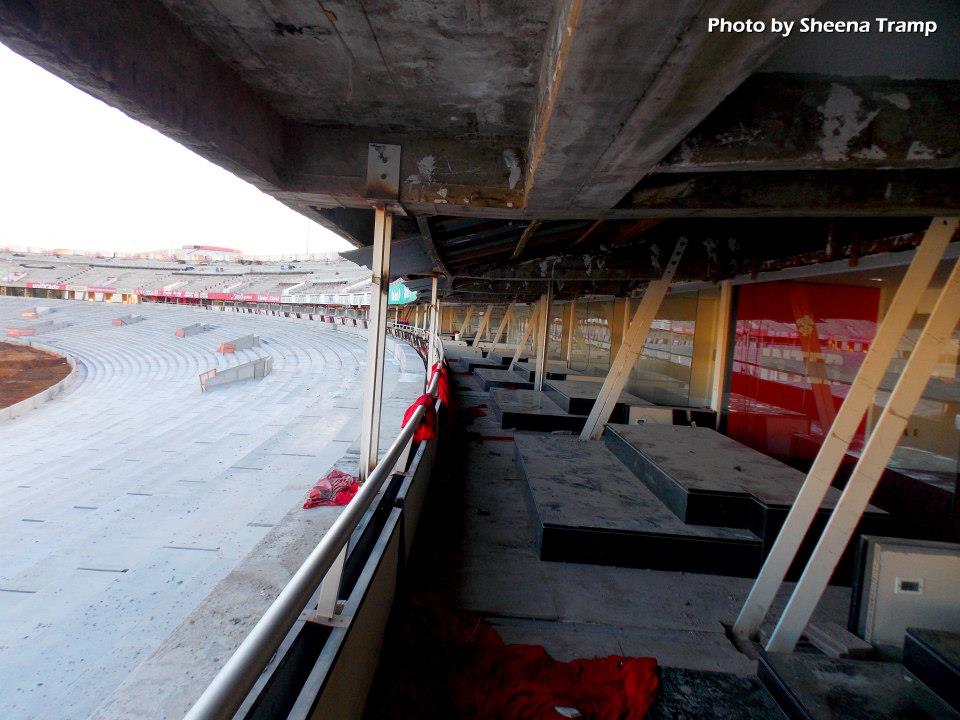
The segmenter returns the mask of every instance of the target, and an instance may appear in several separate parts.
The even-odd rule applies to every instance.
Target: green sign
[[[415,301],[417,297],[417,293],[410,291],[402,282],[398,281],[391,284],[389,288],[388,301],[388,305],[403,305]]]

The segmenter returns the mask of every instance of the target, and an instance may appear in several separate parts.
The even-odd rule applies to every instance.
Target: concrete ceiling
[[[708,18],[873,18],[881,10],[896,18],[901,3],[884,0],[868,7],[850,0],[695,0],[615,2],[611,0],[159,0],[0,0],[0,41],[74,84],[177,140],[360,246],[370,243],[371,224],[366,172],[369,143],[401,145],[400,180],[391,208],[401,215],[394,227],[401,238],[417,237],[435,272],[492,275],[544,257],[609,254],[610,261],[625,262],[624,251],[647,244],[649,231],[669,234],[692,218],[824,218],[916,217],[960,213],[960,53],[956,53],[957,5],[949,0],[918,0],[909,15],[936,19],[942,27],[934,36],[800,35],[709,33]]]

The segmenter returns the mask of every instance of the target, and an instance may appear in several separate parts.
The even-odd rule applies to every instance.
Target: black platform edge
[[[611,427],[606,426],[602,434],[602,439],[608,449],[642,482],[655,494],[662,503],[682,521],[687,522],[687,507],[688,495],[685,489],[677,483],[672,478],[650,462]]]
[[[903,665],[952,708],[960,712],[960,669],[919,635],[924,630],[915,628],[908,628],[906,632],[903,657]],[[960,642],[960,635],[956,635],[957,641]]]
[[[513,381],[505,380],[486,379],[478,375],[482,382],[484,391],[488,391],[492,388],[525,389],[533,389],[533,382],[526,382],[518,377],[518,379]]]
[[[665,570],[740,577],[756,577],[762,558],[762,548],[759,542],[724,540],[651,534],[592,528],[579,528],[541,524],[539,532],[540,542],[540,556],[541,560],[659,570]]]
[[[533,522],[541,560],[550,561],[661,570],[667,570],[739,577],[756,577],[762,561],[762,547],[759,541],[685,537],[593,528],[573,528],[543,522],[527,477],[519,447],[515,446],[515,458],[523,484],[524,499]]]
[[[501,429],[510,429],[546,432],[567,431],[578,433],[582,430],[586,420],[586,416],[567,415],[563,416],[546,416],[520,412],[514,412],[502,409],[492,393],[490,399],[490,405],[494,412],[495,417],[499,420]]]
[[[613,428],[606,426],[603,435],[604,441],[613,454],[665,504],[677,517],[688,524],[747,529],[763,541],[765,558],[775,541],[786,518],[789,508],[767,505],[750,494],[691,491],[678,484],[640,451],[635,448]],[[786,576],[786,580],[793,581],[799,578],[831,513],[830,509],[822,508],[817,511],[810,528]],[[888,515],[881,516],[865,513],[858,524],[854,538],[858,538],[861,534],[893,534],[893,518]],[[855,549],[858,543],[854,539],[843,554],[831,578],[831,584],[849,585],[855,575],[853,571]]]
[[[468,372],[472,373],[478,368],[502,369],[502,366],[485,359],[471,359],[466,361],[461,361],[467,366]]]
[[[514,367],[514,371],[531,383],[535,381],[536,371],[532,369]],[[546,380],[567,380],[567,373],[564,372],[546,371]]]
[[[770,665],[766,654],[762,653],[758,664],[757,677],[789,720],[816,720],[805,709],[800,701]]]
[[[543,384],[543,392],[564,410],[573,415],[589,415],[596,400],[588,398],[573,398],[564,394],[548,382]],[[617,401],[608,422],[621,424],[629,422],[629,405]]]

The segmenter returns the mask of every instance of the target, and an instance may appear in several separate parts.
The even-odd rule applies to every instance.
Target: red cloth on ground
[[[586,720],[643,720],[656,698],[660,686],[655,658],[614,656],[560,662],[553,660],[540,645],[505,644],[493,628],[480,620],[463,614],[438,611],[435,607],[417,603],[401,632],[410,642],[401,650],[405,659],[415,650],[419,655],[418,663],[403,662],[395,670],[397,683],[389,708],[396,716],[419,720],[436,717],[456,717],[465,720],[557,720],[564,717],[557,708],[573,708]]]
[[[436,438],[437,424],[437,417],[434,405],[434,399],[429,393],[425,393],[418,398],[412,405],[407,408],[402,419],[401,428],[405,427],[418,407],[423,406],[426,408],[425,412],[420,422],[413,435],[413,442],[419,442]]]
[[[320,479],[310,491],[308,496],[303,505],[304,510],[322,506],[342,506],[348,504],[359,490],[359,478],[337,470],[333,470],[324,477]]]

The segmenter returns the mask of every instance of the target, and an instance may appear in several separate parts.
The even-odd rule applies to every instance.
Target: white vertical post
[[[564,358],[568,367],[569,367],[572,355],[572,351],[575,335],[576,309],[576,300],[572,298],[568,305],[564,336],[565,340],[564,354]]]
[[[379,436],[384,364],[386,345],[386,326],[390,273],[390,255],[392,231],[392,217],[383,206],[375,209],[372,282],[366,360],[366,374],[362,401],[359,471],[360,480],[364,481],[371,470],[376,466],[379,447]]]
[[[316,612],[319,617],[331,619],[336,615],[336,607],[345,559],[348,545],[344,545],[341,551],[323,579],[320,587]]]
[[[673,277],[687,244],[687,238],[680,238],[661,278],[650,282],[647,287],[631,322],[627,334],[622,343],[603,383],[580,436],[581,440],[599,439],[625,386],[633,366],[641,354],[651,325],[670,286]]]
[[[935,218],[929,227],[908,269],[857,373],[806,478],[768,555],[733,628],[733,632],[740,638],[752,638],[764,620],[803,539],[867,410],[871,403],[888,366],[958,225],[958,219]]]
[[[900,439],[941,355],[960,319],[960,261],[954,267],[916,343],[840,498],[766,647],[768,652],[791,652],[806,626],[873,493],[891,455]]]
[[[436,344],[435,337],[439,331],[438,323],[439,321],[439,309],[437,297],[438,287],[438,280],[436,276],[433,276],[431,286],[431,297],[429,321],[429,329],[426,382],[429,382],[429,371],[434,361],[434,356],[436,352]]]
[[[549,339],[549,328],[551,315],[552,283],[548,283],[546,292],[541,298],[541,311],[536,340],[536,359],[534,383],[534,391],[542,391],[546,371],[547,351]]]

